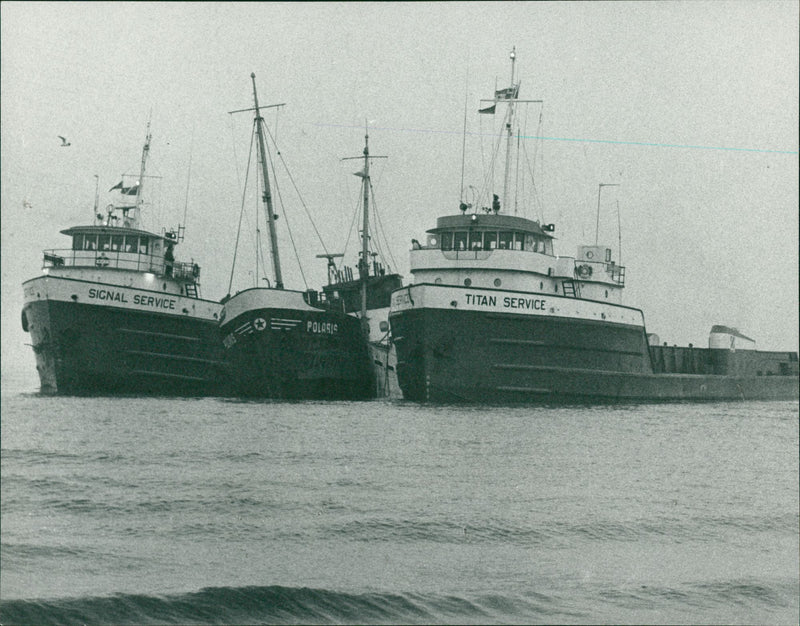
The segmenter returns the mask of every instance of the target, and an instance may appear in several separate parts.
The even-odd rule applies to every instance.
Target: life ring
[[[579,278],[584,279],[590,278],[593,272],[591,265],[586,264],[582,264],[576,268],[576,272]]]
[[[199,278],[200,270],[198,264],[194,263],[192,267],[192,274],[195,279]]]
[[[103,253],[101,253],[101,255],[97,257],[96,262],[96,266],[99,267],[106,267],[108,266],[110,261],[109,260],[107,256]]]

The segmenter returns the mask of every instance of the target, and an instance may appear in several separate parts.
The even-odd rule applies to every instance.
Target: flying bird
[[[61,147],[67,147],[71,145],[71,143],[67,141],[65,137],[61,136],[58,136],[62,143],[61,142]]]

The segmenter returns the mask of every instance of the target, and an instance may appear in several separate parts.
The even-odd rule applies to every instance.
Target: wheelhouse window
[[[140,237],[139,239],[138,250],[140,254],[148,254],[148,246],[149,240],[145,237]]]
[[[97,236],[88,234],[84,236],[83,249],[89,251],[93,251],[97,250]]]
[[[524,251],[536,251],[536,242],[532,234],[525,234],[524,247]]]
[[[480,231],[476,232],[470,232],[469,237],[469,246],[470,250],[475,250],[475,251],[483,249],[483,233]]]
[[[467,250],[468,234],[465,230],[461,232],[454,232],[454,249],[460,251]]]
[[[123,235],[113,235],[111,239],[111,250],[118,252],[123,251],[123,247],[124,237]]]
[[[72,249],[78,251],[84,249],[84,234],[77,234],[73,236],[73,242]]]
[[[493,250],[497,248],[497,231],[485,231],[484,234],[484,249],[489,250]]]
[[[110,239],[111,239],[110,235],[98,235],[98,249],[102,251],[110,251]]]
[[[511,231],[499,231],[499,242],[498,247],[501,249],[512,249],[513,245],[513,237],[514,233]]]
[[[441,250],[452,250],[453,246],[453,234],[450,232],[445,232],[440,234],[441,246]]]

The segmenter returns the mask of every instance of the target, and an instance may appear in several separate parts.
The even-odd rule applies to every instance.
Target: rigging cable
[[[268,165],[272,171],[275,190],[278,202],[281,207],[286,224],[286,228],[298,265],[301,276],[306,289],[308,289],[308,284],[305,277],[300,259],[292,233],[287,213],[282,197],[275,170],[274,162],[269,154]],[[270,132],[270,137],[277,153],[280,157],[285,169],[291,180],[291,176],[289,173],[280,151],[274,141]],[[295,189],[299,197],[299,192],[295,185]]]
[[[493,196],[493,193],[495,165],[503,137],[502,129],[497,135],[497,141],[494,147],[492,155],[490,172],[488,172],[484,178],[483,188],[481,192],[481,197],[485,192],[488,196]],[[490,198],[489,205],[491,206],[493,198]],[[505,199],[502,199],[503,204],[505,204]]]
[[[535,144],[534,161],[535,164],[537,153],[540,158],[540,172],[545,173],[544,162],[544,150],[543,109],[544,105],[542,102],[540,105],[539,119],[537,129],[538,142]],[[540,212],[539,216],[543,224],[545,220],[544,215],[545,206],[544,191],[544,177],[541,184],[537,187],[536,183],[534,178],[534,198],[538,203]]]
[[[375,236],[371,235],[369,241],[371,243],[374,250],[372,254],[373,258],[376,254],[384,264],[388,266],[387,257],[383,250],[383,246],[381,242],[381,230],[375,199],[374,191],[371,180],[369,182],[369,189],[372,199],[372,215],[376,218],[370,221],[370,227]]]
[[[195,127],[193,122],[192,134],[191,136],[189,161],[187,177],[187,181],[185,197],[185,202],[183,220],[184,232],[185,230],[188,207],[189,190],[190,186],[191,172],[192,167],[193,147]]]
[[[467,119],[468,89],[469,66],[467,69],[465,79],[465,93],[464,116],[463,124],[462,143],[461,175],[459,200],[460,204],[464,202],[464,180],[465,158],[466,137]]]
[[[255,203],[254,215],[255,217],[255,249],[256,261],[254,279],[254,287],[259,287],[259,258],[264,271],[264,277],[269,283],[268,270],[268,265],[265,257],[260,227],[258,222],[259,218],[259,199],[258,194],[254,197]],[[261,187],[259,183],[261,174],[259,168],[256,168],[256,189],[260,191]]]
[[[375,198],[373,183],[375,176],[371,176],[369,180],[369,189],[373,204],[372,204],[375,220],[371,220],[370,226],[371,226],[375,235],[375,244],[376,250],[379,254],[384,265],[389,266],[387,257],[383,250],[384,244],[391,256],[391,251],[388,244],[388,238],[386,237],[382,227],[382,223]],[[378,187],[386,168],[380,168],[380,172],[377,176],[376,183]],[[383,241],[380,240],[383,233]],[[394,261],[392,256],[392,263]]]
[[[517,135],[517,151],[515,163],[514,204],[514,215],[517,215],[519,200],[519,149],[521,142],[520,131],[518,128]],[[524,203],[523,201],[523,218],[526,215]]]
[[[385,233],[380,215],[377,209],[377,204],[375,200],[374,189],[373,190],[371,179],[370,182],[370,189],[373,199],[373,210],[376,217],[375,221],[377,224],[380,232],[376,234],[376,247],[379,247],[380,239],[379,234],[382,235],[390,258],[392,262],[392,266],[396,268],[399,267],[392,253],[388,238]],[[386,261],[386,254],[381,253],[382,258]]]
[[[343,254],[343,259],[346,254],[350,239],[351,236],[354,231],[356,223],[361,212],[361,208],[362,200],[361,194],[359,194],[356,203],[356,208],[353,214],[350,226],[348,230],[347,236],[342,254]]]
[[[268,127],[267,126],[267,131],[276,149],[277,154],[280,158],[289,179],[312,226],[316,235],[320,242],[326,255],[328,254],[328,250],[320,233],[319,232],[307,206],[283,157],[282,153],[277,149],[277,144]]]
[[[525,142],[523,142],[522,147],[531,180],[534,190],[533,194],[534,202],[539,208],[539,216],[542,221],[544,220],[543,203],[539,197],[535,175],[535,164],[537,151],[534,151],[534,155],[532,161],[529,156]],[[540,112],[539,127],[537,130],[537,136],[541,139],[541,114]]]
[[[230,295],[236,262],[236,261],[241,230],[241,225],[244,212],[246,188],[249,175],[249,171],[252,155],[255,132],[251,133],[251,143],[249,153],[244,186],[243,187],[242,198],[236,241],[234,249],[234,254],[227,293]],[[237,176],[237,182],[240,182],[240,179],[237,162],[236,168]],[[235,140],[234,142],[234,156],[235,154]],[[231,129],[233,132],[233,127],[231,123]]]

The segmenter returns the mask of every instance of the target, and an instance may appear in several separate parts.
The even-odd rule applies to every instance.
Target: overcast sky
[[[477,116],[478,101],[509,81],[509,51],[515,45],[522,98],[543,99],[542,108],[529,109],[526,129],[540,204],[529,201],[526,216],[556,223],[556,253],[574,255],[577,244],[594,242],[598,183],[620,183],[603,191],[600,240],[618,247],[617,202],[627,285],[623,303],[643,309],[648,329],[671,343],[705,345],[712,324],[736,325],[765,349],[798,349],[798,2],[713,2],[393,3],[1,3],[2,102],[2,370],[36,369],[20,323],[22,281],[40,274],[42,249],[69,246],[60,229],[91,222],[97,174],[103,207],[109,201],[104,193],[125,173],[136,173],[148,119],[153,135],[149,173],[160,176],[145,223],[152,230],[178,225],[187,211],[186,239],[178,248],[178,259],[194,258],[203,268],[203,296],[217,300],[227,293],[252,119],[227,112],[252,106],[251,71],[256,73],[261,104],[287,103],[278,116],[270,112],[283,156],[329,251],[342,251],[358,195],[357,166],[340,158],[361,154],[365,120],[369,120],[371,153],[389,156],[374,167],[377,208],[399,270],[409,282],[408,249],[442,215],[458,212],[465,100],[468,110],[464,184],[480,187],[492,133],[491,116]],[[289,222],[309,287],[325,282],[325,264],[314,257],[323,250],[286,180],[278,184],[287,201],[279,222],[286,287],[305,289],[286,230]],[[67,136],[72,145],[62,149],[57,135]]]

